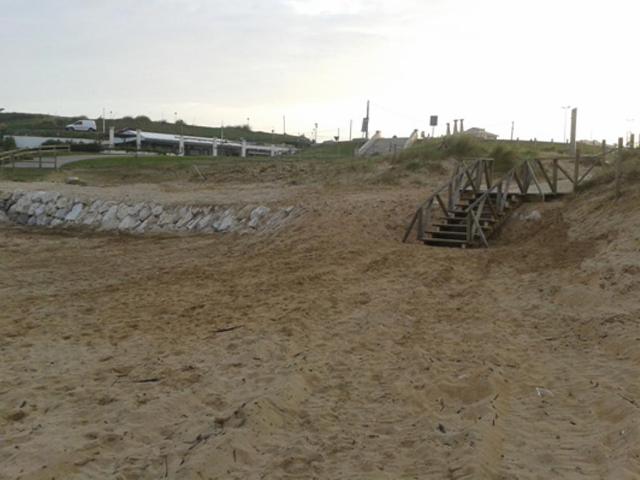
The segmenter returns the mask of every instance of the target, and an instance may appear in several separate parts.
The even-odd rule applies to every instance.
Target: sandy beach
[[[264,194],[289,203],[305,203],[307,212],[284,230],[264,235],[218,235],[203,237],[145,237],[57,232],[0,225],[0,356],[0,479],[281,479],[498,479],[599,478],[632,479],[640,477],[640,342],[638,293],[640,276],[640,195],[629,193],[624,203],[614,204],[606,190],[596,190],[557,202],[525,205],[520,211],[539,210],[542,220],[530,223],[513,217],[491,249],[470,250],[443,249],[400,243],[406,219],[425,188],[290,188]]]

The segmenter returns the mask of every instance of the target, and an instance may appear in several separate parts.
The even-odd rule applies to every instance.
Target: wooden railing
[[[50,145],[31,149],[18,149],[4,152],[0,152],[0,168],[4,168],[8,166],[15,168],[16,162],[33,162],[35,168],[43,168],[48,161],[56,170],[58,167],[57,157],[60,152],[70,152],[70,145]]]
[[[544,202],[545,194],[530,160],[525,160],[519,165],[513,168],[491,186],[471,203],[465,210],[466,239],[469,245],[478,241],[488,248],[488,242],[483,229],[483,216],[486,210],[490,210],[491,218],[498,220],[504,217],[511,196],[528,196],[532,185],[536,188],[533,193],[539,195]]]
[[[403,238],[403,242],[407,241],[413,230],[417,227],[417,240],[424,240],[425,232],[433,222],[435,216],[440,210],[445,217],[449,215],[449,211],[459,202],[461,194],[465,191],[480,193],[484,188],[488,188],[492,185],[493,165],[493,159],[481,158],[470,160],[464,160],[457,163],[450,180],[424,201],[417,209]]]
[[[598,155],[582,156],[579,151],[575,157],[538,158],[533,160],[533,167],[541,176],[552,194],[569,193],[561,191],[559,184],[560,179],[564,178],[569,181],[572,191],[575,191],[580,184],[584,182],[595,167],[602,165],[606,158],[606,153]],[[586,166],[586,170],[581,173],[581,166]]]

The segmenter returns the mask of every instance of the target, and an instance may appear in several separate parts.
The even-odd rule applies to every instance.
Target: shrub
[[[12,150],[16,149],[16,145],[15,141],[13,137],[11,137],[7,136],[3,138],[2,143],[2,149],[5,150]]]
[[[443,141],[442,148],[451,156],[460,158],[465,157],[471,157],[479,154],[481,151],[480,145],[477,139],[467,135],[460,135],[447,138]]]
[[[70,143],[70,150],[73,152],[82,152],[99,153],[101,150],[101,146],[98,142],[91,143]]]
[[[492,151],[489,156],[494,159],[494,167],[497,172],[506,172],[515,166],[517,158],[517,154],[513,149],[507,148],[501,145],[496,145]]]

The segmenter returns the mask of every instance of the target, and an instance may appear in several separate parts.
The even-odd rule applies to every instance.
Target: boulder
[[[28,209],[27,214],[31,216],[36,214],[35,213],[36,209],[43,205],[40,203],[35,203],[35,202],[30,204]]]
[[[135,216],[145,207],[145,203],[139,203],[137,204],[129,207],[128,211],[128,215],[131,216]]]
[[[157,225],[158,221],[158,219],[154,216],[149,216],[146,220],[140,223],[140,224],[135,230],[136,233],[143,233],[152,229]]]
[[[229,231],[233,229],[236,223],[236,219],[232,210],[228,209],[217,222],[216,221],[213,225],[214,230],[220,232],[225,232]]]
[[[119,225],[121,221],[117,218],[118,206],[116,205],[112,205],[107,212],[103,215],[101,225],[101,229],[107,230],[111,230],[116,229]]]
[[[74,176],[71,176],[66,178],[65,183],[72,185],[79,185],[86,186],[87,184],[78,177]]]
[[[161,226],[172,225],[176,222],[177,216],[177,214],[173,212],[169,211],[164,211],[160,216],[158,223]]]
[[[74,222],[78,220],[83,212],[84,206],[82,203],[76,203],[65,217],[65,221],[70,222]]]
[[[55,202],[50,202],[45,205],[45,213],[50,216],[53,216],[57,210],[57,208]]]
[[[151,216],[151,209],[146,205],[142,207],[138,213],[138,218],[139,218],[141,222],[143,222],[148,218]]]
[[[158,217],[162,214],[164,210],[162,206],[161,205],[157,205],[152,208],[152,213],[153,215]]]
[[[88,226],[92,226],[101,224],[102,218],[102,217],[99,213],[93,212],[88,212],[82,221],[82,224]]]
[[[140,221],[135,216],[129,215],[122,220],[118,226],[118,230],[123,231],[130,231],[136,228],[140,223]]]
[[[246,219],[250,218],[251,213],[254,209],[255,207],[251,205],[246,205],[246,206],[239,210],[238,214],[237,212],[237,217],[240,221],[244,221]]]
[[[176,224],[176,228],[181,229],[187,226],[188,223],[193,219],[193,215],[190,210],[191,209],[187,209],[185,210],[184,208],[180,210],[180,217],[177,222]]]
[[[122,203],[118,205],[117,213],[117,217],[119,220],[123,220],[125,218],[129,215],[129,206],[123,203]]]
[[[199,230],[203,230],[210,227],[212,224],[214,219],[214,215],[213,214],[209,214],[207,215],[206,215],[198,221],[196,228]]]
[[[43,191],[33,192],[32,199],[33,201],[41,203],[46,203],[55,202],[60,196],[60,194],[56,192]]]
[[[64,220],[69,211],[68,209],[64,208],[60,208],[55,212],[54,217],[61,220]]]
[[[89,211],[92,212],[100,212],[100,210],[104,203],[102,200],[94,200],[96,201],[92,202],[89,208]]]
[[[532,210],[534,211],[524,214],[522,214],[521,219],[528,222],[538,222],[542,220],[542,216],[540,212],[537,210]]]
[[[10,207],[10,212],[18,214],[23,214],[28,213],[30,207],[32,203],[28,196],[22,196]]]
[[[257,228],[263,219],[270,211],[269,207],[259,206],[252,211],[250,216],[249,227],[253,228]]]
[[[46,206],[42,204],[37,204],[37,206],[35,207],[33,215],[38,216],[43,216],[46,212]]]
[[[98,209],[98,213],[103,214],[104,214],[110,210],[113,206],[117,206],[117,202],[112,201],[108,201],[103,203],[102,204]]]
[[[60,209],[65,209],[69,207],[71,202],[70,202],[68,198],[62,196],[57,199],[56,204],[57,208]]]

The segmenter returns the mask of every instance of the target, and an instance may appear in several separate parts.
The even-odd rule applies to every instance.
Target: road
[[[77,155],[57,156],[57,166],[60,167],[64,165],[84,160],[91,160],[104,158],[110,155],[98,154],[81,154]],[[40,163],[39,158],[35,158],[32,160],[15,162],[15,168],[40,168]],[[55,157],[51,156],[42,156],[41,168],[50,169],[54,169],[56,164],[55,161]],[[6,165],[5,168],[12,168],[11,165]]]

